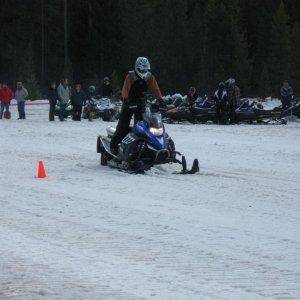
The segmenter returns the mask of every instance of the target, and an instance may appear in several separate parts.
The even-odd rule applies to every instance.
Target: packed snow
[[[100,166],[96,146],[97,135],[105,132],[106,125],[114,125],[99,120],[76,122],[48,122],[47,104],[28,106],[26,120],[16,120],[16,108],[12,108],[13,120],[0,120],[0,299],[239,299],[300,299],[300,223],[299,219],[300,193],[300,122],[293,122],[286,125],[239,125],[227,126],[174,124],[165,126],[177,145],[177,149],[187,156],[189,165],[196,156],[200,163],[200,173],[196,175],[176,175],[171,173],[179,168],[171,164],[155,168],[144,175],[132,175]],[[35,179],[36,165],[39,160],[44,160],[48,177],[43,180]]]

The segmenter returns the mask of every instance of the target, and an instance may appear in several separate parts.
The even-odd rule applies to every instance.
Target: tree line
[[[300,1],[296,0],[128,0],[114,0],[110,1],[90,0],[2,0],[0,14],[1,29],[0,34],[0,82],[7,79],[11,85],[20,80],[36,93],[45,90],[51,80],[58,80],[63,76],[68,76],[73,82],[78,81],[84,84],[99,84],[104,76],[111,76],[115,88],[122,86],[122,82],[128,70],[133,68],[136,57],[145,56],[150,60],[153,71],[157,78],[164,93],[179,91],[184,93],[189,86],[196,86],[201,94],[211,93],[218,83],[230,77],[235,77],[243,95],[277,96],[283,79],[289,79],[297,94],[300,90]],[[64,43],[66,37],[68,53],[66,58]]]

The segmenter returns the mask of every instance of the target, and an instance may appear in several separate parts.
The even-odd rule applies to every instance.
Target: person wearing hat
[[[27,96],[28,98],[28,93],[27,89],[23,86],[22,82],[17,82],[17,87],[15,92],[14,97],[17,102],[19,117],[18,119],[24,119],[26,118],[25,111],[25,103]]]
[[[113,92],[113,91],[110,81],[109,77],[104,77],[102,86],[101,87],[101,96],[104,97],[110,98],[112,96]]]

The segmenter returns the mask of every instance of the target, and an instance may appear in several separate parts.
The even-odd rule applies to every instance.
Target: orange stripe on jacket
[[[148,87],[150,91],[151,91],[156,99],[160,100],[162,99],[162,95],[160,89],[156,80],[154,76],[152,74],[151,76],[147,82]],[[130,90],[134,80],[130,74],[127,74],[127,75],[124,82],[122,90],[122,99],[128,99]]]

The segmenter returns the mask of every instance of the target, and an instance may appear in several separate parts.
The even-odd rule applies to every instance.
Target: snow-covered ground
[[[170,299],[300,299],[300,293],[300,123],[290,123],[286,126],[264,126],[166,125],[177,146],[190,160],[199,157],[201,174],[191,176],[172,175],[175,165],[154,169],[145,175],[130,175],[100,166],[95,147],[97,134],[105,131],[106,123],[100,121],[76,123],[70,120],[64,123],[47,121],[47,105],[36,105],[27,110],[27,121],[17,121],[14,107],[12,120],[0,120],[0,299],[138,299],[147,298]],[[48,177],[45,181],[34,178],[36,165],[39,160],[45,161]]]

